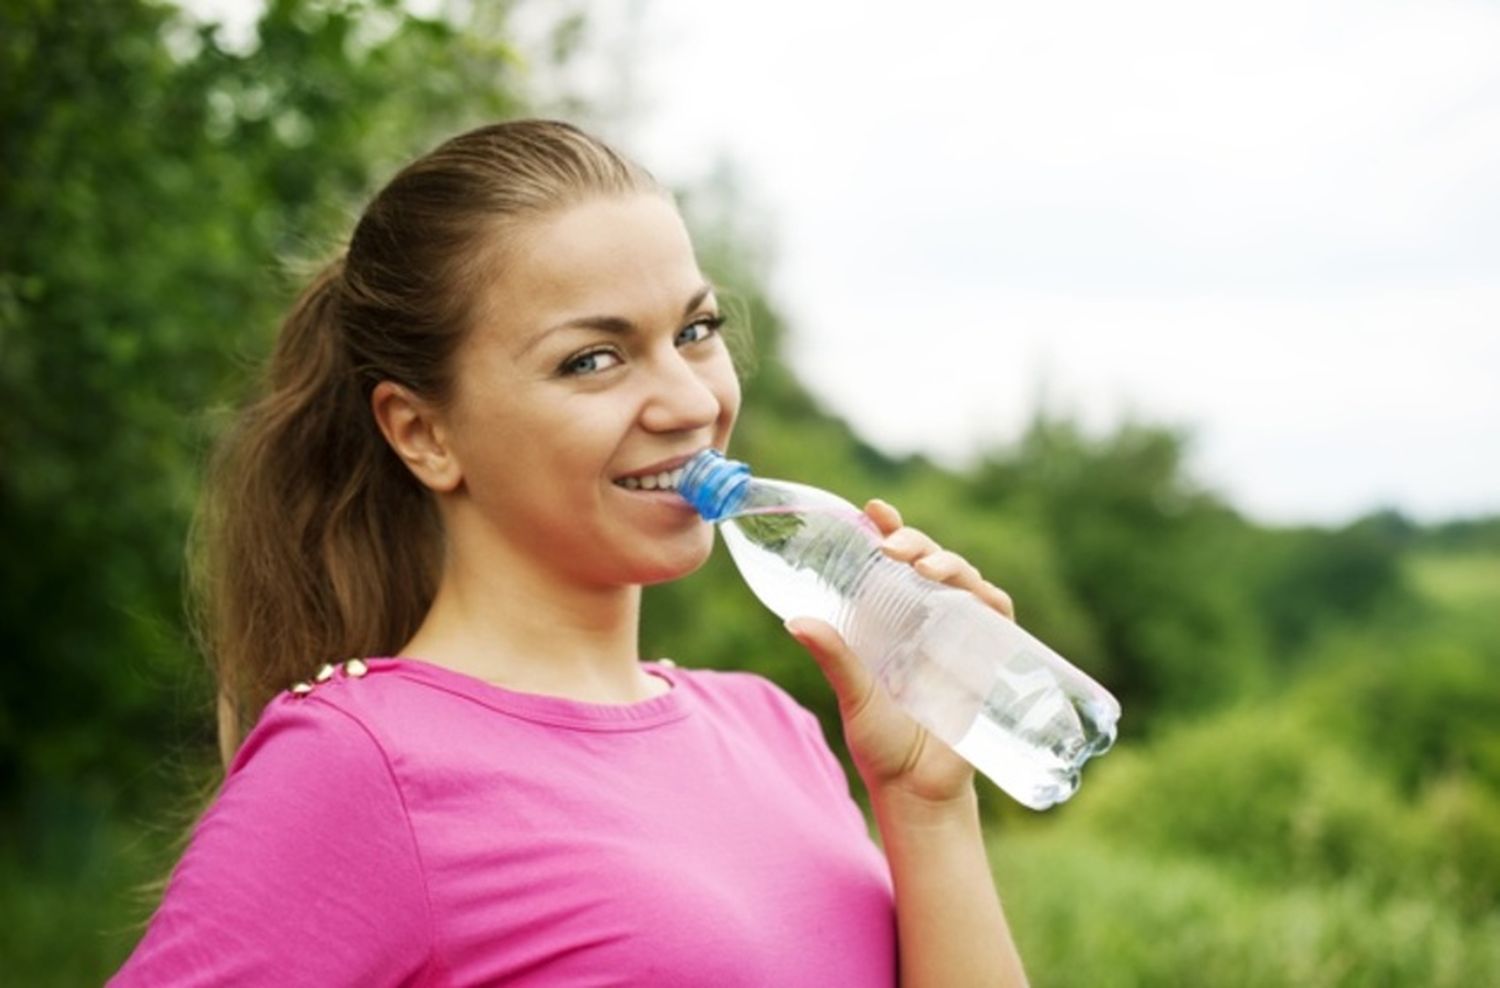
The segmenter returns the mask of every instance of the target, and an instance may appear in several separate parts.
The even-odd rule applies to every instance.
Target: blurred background
[[[405,160],[459,129],[508,115],[561,115],[612,139],[677,188],[708,274],[732,292],[756,353],[735,452],[765,473],[889,502],[1013,593],[1022,622],[1122,698],[1122,740],[1063,808],[1034,815],[980,782],[996,880],[1036,985],[1467,985],[1500,983],[1500,213],[1500,10],[1484,2],[1065,5],[755,4],[341,0],[3,0],[0,4],[0,638],[0,982],[27,986],[99,984],[131,951],[216,768],[210,682],[183,629],[181,551],[204,457],[267,349],[305,260],[343,238],[366,197]],[[816,669],[718,555],[700,575],[648,593],[644,651],[694,665],[756,669],[817,710],[842,757],[836,710]]]

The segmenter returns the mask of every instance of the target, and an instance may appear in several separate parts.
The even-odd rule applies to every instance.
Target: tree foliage
[[[210,736],[205,692],[183,632],[180,606],[183,536],[206,444],[220,423],[212,412],[240,391],[296,284],[279,266],[323,251],[373,178],[438,134],[521,106],[516,56],[504,43],[410,15],[395,0],[273,1],[259,24],[259,44],[246,53],[221,48],[214,26],[194,26],[170,8],[145,3],[54,0],[4,6],[0,190],[0,390],[0,510],[8,553],[0,595],[0,622],[12,660],[0,665],[0,688],[9,699],[0,720],[0,787],[31,833],[53,831],[57,804],[101,806],[122,795],[154,796],[150,767],[163,753]]]

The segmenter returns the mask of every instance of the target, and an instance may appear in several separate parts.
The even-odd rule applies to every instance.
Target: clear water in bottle
[[[1033,636],[968,593],[924,578],[908,565],[892,561],[879,550],[880,535],[865,515],[837,496],[804,485],[750,477],[746,469],[709,451],[687,466],[679,490],[710,520],[717,520],[727,546],[748,586],[780,617],[812,616],[832,623],[900,707],[1023,805],[1040,810],[1067,799],[1078,788],[1081,765],[1113,744],[1120,706],[1108,692]]]

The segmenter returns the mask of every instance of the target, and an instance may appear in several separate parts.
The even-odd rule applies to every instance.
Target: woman
[[[764,678],[638,660],[640,586],[688,575],[709,556],[713,530],[668,489],[673,471],[703,447],[726,447],[740,400],[716,302],[669,196],[641,169],[567,124],[521,120],[462,134],[406,168],[369,204],[347,247],[298,300],[277,340],[264,393],[224,440],[199,521],[206,641],[220,684],[220,738],[229,774],[177,867],[142,942],[111,984],[438,985],[1011,985],[1025,981],[988,873],[970,767],[893,707],[829,626],[808,619],[789,623],[836,689],[848,742],[874,807],[885,854],[874,845],[814,718]],[[889,553],[1010,613],[1008,598],[875,501],[869,505]]]

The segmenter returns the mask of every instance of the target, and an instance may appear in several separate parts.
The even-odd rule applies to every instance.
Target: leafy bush
[[[1276,883],[1353,880],[1383,891],[1413,885],[1416,861],[1408,812],[1390,785],[1288,711],[1272,707],[1240,708],[1160,736],[1147,749],[1121,752],[1113,765],[1106,759],[1086,783],[1073,819],[1094,833],[1156,853],[1213,860],[1243,880]]]
[[[1303,717],[1317,722],[1326,734],[1360,753],[1365,762],[1392,780],[1404,794],[1413,795],[1427,782],[1449,775],[1471,776],[1500,794],[1500,625],[1489,615],[1480,620],[1434,617],[1416,627],[1388,622],[1326,639],[1309,659],[1310,669],[1293,690]]]
[[[1466,920],[1430,894],[1385,898],[1356,881],[1309,884],[1248,882],[1213,861],[1127,848],[1097,836],[1056,832],[998,836],[991,845],[997,883],[1033,983],[1054,988],[1162,988],[1231,985],[1240,988],[1408,988],[1455,988],[1500,983],[1500,917]]]

